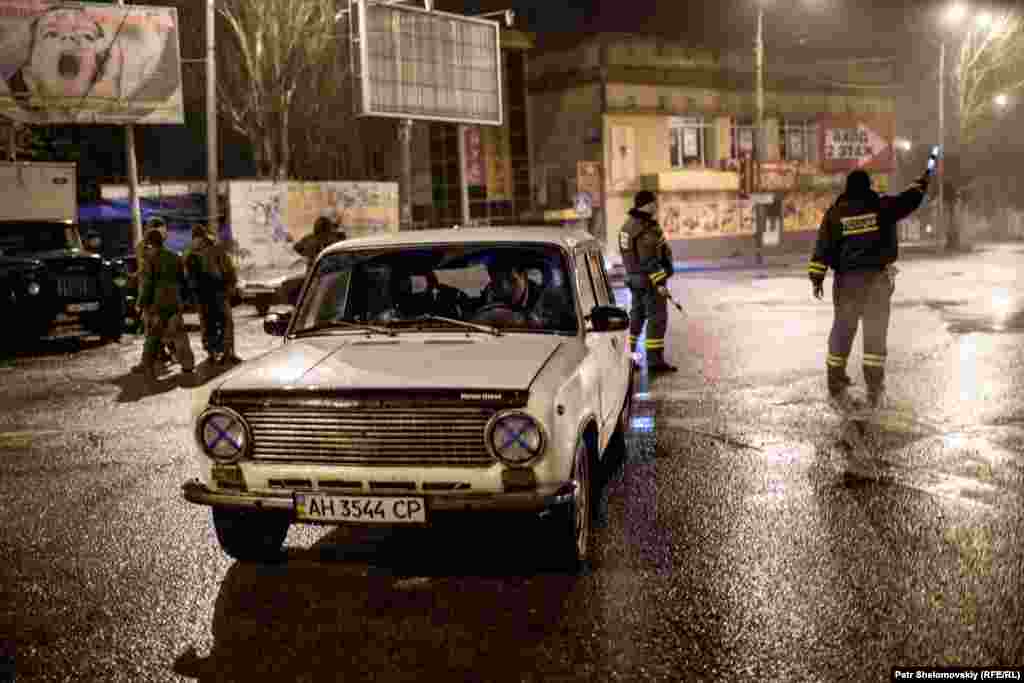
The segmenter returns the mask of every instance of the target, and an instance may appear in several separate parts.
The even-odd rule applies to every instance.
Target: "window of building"
[[[756,128],[753,119],[735,119],[731,128],[731,159],[754,158],[757,141]]]
[[[707,164],[708,158],[707,149],[708,137],[711,131],[711,126],[699,117],[673,117],[670,121],[670,163],[673,168],[682,168],[696,166],[704,168]]]
[[[780,147],[782,159],[792,161],[801,161],[816,162],[818,157],[817,150],[817,123],[812,120],[793,120],[787,119],[780,122]]]

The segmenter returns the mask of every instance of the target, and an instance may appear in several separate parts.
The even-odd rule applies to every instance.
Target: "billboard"
[[[874,114],[870,115],[823,115],[818,122],[821,165],[826,173],[849,171],[859,168],[876,171],[893,171],[895,162],[893,147],[895,128],[895,117],[891,114]]]
[[[410,6],[381,4],[372,0],[354,0],[351,8],[355,12],[353,53],[355,57],[353,68],[357,81],[357,106],[359,115],[447,121],[470,124],[500,125],[502,120],[501,71],[499,26],[496,22]]]
[[[182,86],[176,8],[67,2],[51,0],[8,0],[0,4],[0,115],[27,124],[183,124]]]

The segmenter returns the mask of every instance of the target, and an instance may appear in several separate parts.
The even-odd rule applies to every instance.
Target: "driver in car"
[[[487,267],[490,280],[483,293],[483,305],[501,305],[522,314],[527,314],[533,311],[541,294],[541,289],[528,278],[526,267],[521,263],[508,258],[492,261]]]

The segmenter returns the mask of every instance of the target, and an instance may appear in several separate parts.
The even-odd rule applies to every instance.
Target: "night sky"
[[[773,57],[787,56],[787,60],[889,56],[897,60],[901,85],[897,134],[920,143],[922,149],[936,138],[938,37],[944,34],[951,40],[955,33],[940,23],[938,15],[948,0],[911,0],[901,3],[883,0],[763,0],[765,8],[766,65],[770,72]],[[753,50],[756,21],[756,0],[486,0],[435,0],[436,9],[468,14],[514,8],[517,28],[537,33],[538,46],[564,44],[582,33],[608,31],[645,33],[681,40],[693,45],[734,50]],[[138,136],[146,153],[139,156],[143,174],[158,177],[201,177],[205,171],[202,112],[188,112],[188,127],[143,127]],[[1020,128],[1024,112],[1024,92],[1015,107],[1005,114],[1004,124],[985,144],[992,149],[994,164],[1016,174],[1023,143],[1009,133]],[[107,135],[81,135],[82,143],[91,145],[85,166],[108,168],[110,173],[123,172],[123,157]],[[231,146],[223,150],[224,175],[247,175],[252,172],[248,161]]]

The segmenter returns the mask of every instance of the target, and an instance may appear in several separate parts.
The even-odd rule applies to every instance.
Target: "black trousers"
[[[665,339],[668,323],[667,300],[658,294],[654,286],[649,286],[638,287],[631,283],[631,304],[629,341],[631,350],[635,350],[637,342],[647,322],[645,348],[649,354],[653,352],[655,356],[660,356],[665,351]],[[646,274],[635,279],[646,278]]]
[[[833,287],[834,319],[829,338],[827,364],[829,371],[829,388],[835,390],[834,384],[840,376],[844,376],[848,357],[851,351],[860,321],[863,320],[863,368],[865,381],[870,394],[879,392],[883,389],[887,348],[887,338],[894,281],[887,270],[861,270],[835,274]]]

